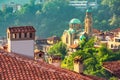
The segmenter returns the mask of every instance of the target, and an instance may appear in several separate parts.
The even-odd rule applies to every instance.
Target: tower
[[[92,36],[92,25],[93,27],[92,23],[93,25],[92,15],[92,11],[89,9],[86,10],[85,25],[85,32],[88,36],[88,37]]]
[[[23,26],[19,27],[9,27],[7,30],[7,34],[8,48],[8,52],[12,52],[20,54],[27,56],[34,57],[34,45],[35,33],[35,29],[31,26]]]

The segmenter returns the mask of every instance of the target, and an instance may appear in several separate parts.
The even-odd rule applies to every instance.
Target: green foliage
[[[73,70],[73,57],[71,56],[65,56],[64,60],[62,62],[61,67],[64,68],[71,70]]]
[[[49,54],[53,54],[56,55],[54,54],[58,55],[62,55],[62,59],[63,59],[67,52],[66,51],[66,45],[64,43],[60,42],[57,43],[52,46],[48,52]]]
[[[108,80],[120,80],[116,77],[112,77]]]
[[[35,0],[29,0],[29,3],[28,0],[22,1],[11,0],[14,1],[17,3],[27,3],[29,4],[27,4],[23,5],[21,10],[19,12],[18,10],[14,12],[13,11],[12,7],[5,8],[4,10],[0,10],[0,26],[1,24],[0,31],[0,36],[5,36],[5,32],[7,27],[12,26],[30,25],[35,26],[35,27],[37,31],[37,36],[44,37],[53,36],[51,35],[61,36],[64,30],[68,28],[68,24],[71,19],[74,18],[79,18],[84,24],[85,10],[77,9],[76,8],[69,5],[68,2],[70,0],[49,0],[47,1],[43,4],[35,4]],[[94,9],[92,15],[93,13],[93,19],[94,23],[93,27],[98,29],[105,30],[109,30],[115,28],[117,28],[120,24],[120,18],[119,14],[120,10],[119,8],[120,1],[118,0],[109,0],[111,1],[103,0],[98,0],[98,5],[99,3],[98,9]],[[3,3],[5,2],[6,4],[6,1],[2,1]],[[82,24],[83,26],[85,25],[83,24]]]
[[[94,38],[91,38],[91,39],[85,42],[83,42],[84,44],[83,48],[82,48],[79,50],[73,53],[69,56],[65,57],[65,58],[62,63],[62,67],[65,68],[73,70],[73,61],[74,57],[79,56],[81,56],[83,60],[84,68],[84,73],[87,74],[95,75],[100,77],[104,77],[108,79],[110,78],[113,79],[111,78],[113,75],[109,73],[111,72],[106,71],[102,66],[103,62],[109,61],[113,61],[120,60],[120,52],[113,52],[105,47],[103,46],[99,48],[95,49],[97,48],[94,48],[93,43],[94,45]]]
[[[120,2],[120,0],[108,0],[110,1],[106,0],[103,0],[102,3],[104,5],[105,5],[109,6],[110,10],[109,10],[112,14],[113,12],[112,17],[110,20],[110,25],[114,26],[118,26],[116,27],[120,26],[120,22],[119,24],[120,18],[120,12],[119,14],[120,10],[120,6],[119,8]]]

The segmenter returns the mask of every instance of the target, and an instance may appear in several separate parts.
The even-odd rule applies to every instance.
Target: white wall
[[[34,57],[34,40],[24,40],[12,41],[8,40],[8,50],[9,52],[13,52],[24,55],[32,57]]]

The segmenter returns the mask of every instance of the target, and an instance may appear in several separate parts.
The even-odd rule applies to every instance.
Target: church
[[[69,23],[69,29],[68,30],[64,30],[62,37],[62,42],[66,44],[68,48],[69,47],[73,45],[78,45],[79,41],[83,39],[91,37],[93,33],[93,28],[91,27],[93,27],[92,12],[90,9],[87,9],[86,11],[85,22],[84,20],[85,24],[84,30],[81,29],[82,25],[80,20],[76,18],[73,18]]]

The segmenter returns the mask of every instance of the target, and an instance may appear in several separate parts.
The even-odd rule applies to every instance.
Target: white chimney
[[[34,27],[32,26],[22,26],[18,27],[9,27],[7,30],[7,38],[8,48],[8,52],[11,52],[23,55],[32,57],[33,59],[34,57],[34,46],[35,32],[36,31]]]

